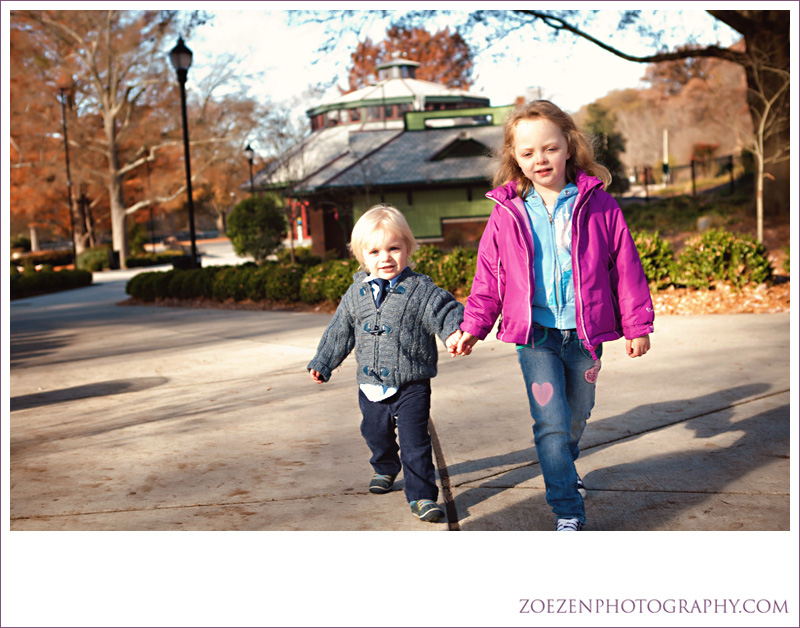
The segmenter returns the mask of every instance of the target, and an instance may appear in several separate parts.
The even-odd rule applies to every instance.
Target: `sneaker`
[[[584,483],[579,475],[577,478],[577,487],[578,491],[583,498],[585,498],[587,493],[586,490]]]
[[[376,494],[384,494],[390,492],[395,480],[396,475],[386,475],[374,473],[369,485],[369,492]]]
[[[579,519],[575,518],[558,518],[556,524],[556,531],[580,531],[583,526]]]
[[[412,513],[423,521],[434,522],[442,519],[445,515],[444,511],[433,501],[428,499],[422,499],[409,502]]]

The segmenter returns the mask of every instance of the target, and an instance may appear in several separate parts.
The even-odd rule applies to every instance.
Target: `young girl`
[[[637,251],[618,204],[603,188],[611,182],[609,171],[595,161],[592,148],[569,115],[548,101],[536,100],[514,111],[505,124],[501,166],[493,180],[497,187],[486,195],[496,203],[480,243],[476,275],[466,305],[457,352],[467,356],[478,339],[484,339],[501,315],[498,339],[516,344],[532,413],[534,441],[546,488],[546,499],[556,516],[556,531],[579,531],[585,523],[584,488],[573,464],[579,454],[579,441],[594,404],[596,383],[601,364],[602,343],[625,336],[628,356],[640,357],[649,351],[654,315],[648,286]]]
[[[361,266],[319,343],[316,355],[307,367],[313,380],[318,383],[326,382],[351,351],[355,351],[360,408],[362,413],[361,431],[372,453],[370,461],[374,471],[368,488],[371,493],[384,494],[390,491],[399,472],[403,469],[405,493],[413,515],[424,521],[436,522],[446,515],[436,502],[438,496],[428,423],[431,399],[430,379],[437,374],[437,335],[453,354],[459,338],[463,307],[450,293],[436,286],[429,277],[413,272],[408,264],[417,243],[403,214],[391,206],[379,205],[364,213],[354,226],[349,247]]]

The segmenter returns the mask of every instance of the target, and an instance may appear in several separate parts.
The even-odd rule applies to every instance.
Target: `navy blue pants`
[[[384,400],[372,403],[359,388],[359,403],[362,414],[361,432],[372,454],[370,462],[376,474],[396,475],[403,469],[405,494],[409,502],[421,499],[437,500],[438,496],[430,435],[428,429],[431,389],[430,380],[421,380],[403,385],[394,395]]]

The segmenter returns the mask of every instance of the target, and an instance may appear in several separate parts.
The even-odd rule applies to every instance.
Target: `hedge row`
[[[277,262],[268,262],[260,267],[252,263],[233,266],[212,266],[188,270],[173,269],[169,271],[140,273],[132,278],[126,286],[126,292],[134,298],[149,302],[159,298],[196,299],[201,298],[223,301],[229,300],[240,301],[248,300],[295,301],[300,299],[301,281],[303,277],[302,267],[281,264]]]
[[[714,228],[688,240],[682,252],[676,256],[670,245],[655,232],[634,232],[633,236],[651,289],[656,290],[671,286],[707,289],[718,283],[725,283],[739,289],[749,285],[757,285],[772,280],[773,272],[766,248],[749,237]]]
[[[16,267],[12,265],[10,276],[10,295],[12,299],[20,298],[91,285],[92,281],[92,273],[82,270],[67,270],[55,271],[47,265],[38,271],[29,268],[21,273],[17,271]]]
[[[204,298],[219,301],[273,301],[315,303],[325,301],[338,302],[352,282],[352,277],[358,267],[357,260],[330,260],[314,265],[298,263],[293,266],[283,259],[258,266],[252,262],[235,266],[214,266],[191,270],[139,273],[128,282],[126,290],[131,297],[151,302],[159,298],[195,299]],[[651,232],[637,232],[633,234],[651,290],[661,289],[671,285],[707,288],[719,282],[726,282],[736,287],[768,281],[773,275],[765,248],[748,238],[715,229],[689,241],[683,252],[676,258],[668,242]],[[458,247],[447,253],[433,246],[427,245],[419,248],[413,257],[416,271],[430,276],[437,285],[461,297],[467,297],[475,274],[477,250]]]
[[[107,247],[98,247],[96,248],[88,249],[78,255],[77,260],[77,268],[97,272],[111,267],[111,250]],[[158,253],[149,253],[131,256],[126,259],[126,264],[128,268],[152,266],[155,265],[164,265],[173,263],[176,259],[184,256],[183,250],[166,250]]]

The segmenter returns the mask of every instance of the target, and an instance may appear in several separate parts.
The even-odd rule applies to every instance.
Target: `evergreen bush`
[[[414,264],[413,268],[416,272],[430,276],[436,282],[435,278],[439,273],[438,269],[444,255],[444,252],[439,248],[433,245],[422,245],[413,254],[412,259]]]
[[[359,264],[355,257],[347,260],[330,260],[308,269],[302,278],[299,295],[301,300],[306,303],[314,303],[326,300],[339,301],[353,280],[353,275],[357,272]]]
[[[652,291],[664,288],[671,284],[676,271],[676,264],[673,250],[668,242],[660,237],[658,232],[634,231],[632,235],[641,260],[646,277]]]
[[[149,253],[131,256],[127,258],[126,263],[128,268],[141,267],[172,264],[176,257],[183,257],[183,252],[180,250],[167,250],[156,253]]]
[[[304,247],[295,247],[294,251],[295,263],[305,268],[307,268],[322,263],[323,259],[319,256],[311,254],[311,247],[306,246]],[[277,261],[283,264],[290,264],[290,249],[286,248],[281,248],[276,255]]]
[[[98,272],[110,267],[109,247],[105,246],[87,249],[77,256],[77,268],[93,272]]]
[[[282,240],[288,228],[280,197],[275,194],[268,193],[248,197],[235,206],[229,217],[226,232],[237,255],[242,256],[250,255],[259,263],[263,263],[266,258],[280,248]]]
[[[439,272],[437,276],[431,276],[432,280],[440,287],[454,294],[459,293],[469,294],[476,269],[477,255],[477,249],[461,247],[456,247],[443,256],[438,268]]]
[[[58,291],[87,286],[92,283],[92,273],[84,270],[66,270],[54,271],[52,267],[46,266],[39,271],[28,269],[21,273],[17,271],[16,266],[11,266],[10,281],[10,295],[12,299],[38,295]]]
[[[719,229],[713,229],[688,241],[684,250],[677,259],[676,283],[697,288],[708,288],[718,282],[728,283],[738,289],[746,285],[764,283],[772,278],[773,272],[766,248],[748,236],[739,235]]]

